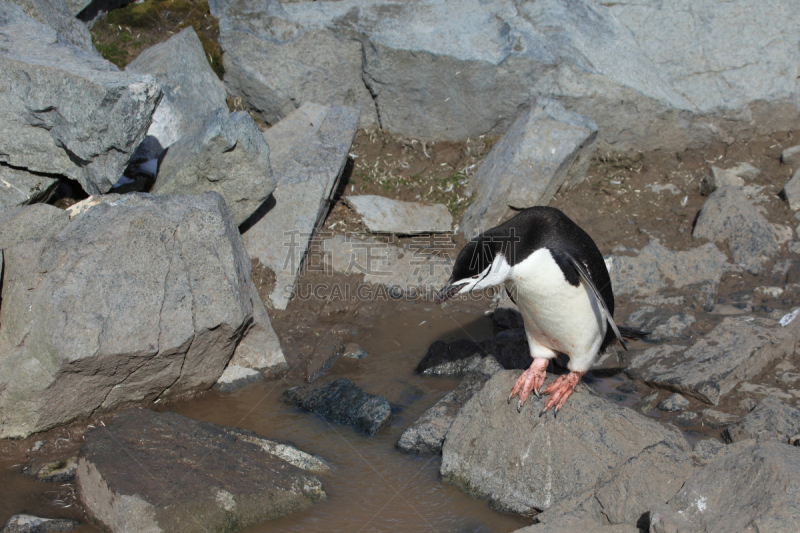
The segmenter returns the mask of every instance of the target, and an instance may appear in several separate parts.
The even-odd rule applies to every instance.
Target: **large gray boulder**
[[[653,505],[664,503],[676,494],[686,480],[693,474],[694,464],[685,451],[664,442],[660,442],[643,449],[640,453],[608,470],[594,487],[581,494],[554,505],[536,517],[539,523],[554,525],[578,517],[582,520],[592,522],[598,527],[607,523],[616,524],[636,524]]]
[[[478,497],[489,498],[497,508],[520,513],[529,513],[546,509],[595,486],[609,469],[638,455],[647,447],[664,441],[673,448],[687,450],[686,442],[677,430],[660,424],[624,407],[616,405],[594,394],[584,385],[580,385],[555,418],[551,415],[538,417],[545,400],[531,397],[519,414],[515,404],[506,403],[508,395],[520,371],[504,371],[498,373],[462,408],[447,435],[442,452],[441,478]]]
[[[232,531],[301,510],[326,497],[320,481],[314,474],[328,469],[322,461],[290,446],[279,444],[247,431],[189,419],[171,412],[157,413],[143,409],[132,409],[118,414],[103,427],[87,431],[78,462],[76,483],[81,500],[91,517],[110,531],[185,532]]]
[[[723,187],[709,196],[705,202],[698,217],[692,234],[694,238],[702,238],[718,243],[727,242],[735,262],[756,276],[762,272],[764,261],[778,252],[779,248],[772,229],[768,221],[747,199],[743,191],[734,187]]]
[[[100,57],[93,44],[91,35],[86,25],[75,17],[75,13],[71,12],[70,6],[62,0],[11,0],[9,1],[22,7],[26,14],[38,22],[45,24],[57,31],[61,39],[80,48],[88,53]]]
[[[19,206],[40,202],[46,202],[53,193],[58,185],[58,180],[45,176],[34,174],[0,164],[0,212]]]
[[[300,268],[303,263],[310,240],[326,216],[358,127],[358,110],[345,107],[327,107],[309,102],[264,133],[264,137],[269,147],[271,168],[276,185],[272,200],[265,203],[242,228],[244,242],[250,256],[275,273],[276,284],[267,304],[278,309],[285,309],[293,293]]]
[[[162,87],[164,95],[152,118],[145,140],[136,155],[137,159],[147,159],[158,158],[161,152],[181,138],[201,128],[206,120],[218,110],[227,111],[226,92],[222,83],[210,67],[199,39],[193,28],[190,26],[165,41],[145,50],[125,68],[126,72],[152,75]]]
[[[118,180],[149,127],[151,116],[161,97],[161,88],[152,77],[120,72],[116,67],[102,58],[60,40],[55,30],[26,16],[19,6],[0,1],[0,41],[5,43],[0,51],[0,162],[37,172],[64,175],[79,182],[89,194],[106,193]]]
[[[0,212],[0,249],[5,249],[25,240],[40,239],[59,232],[69,223],[69,216],[66,211],[47,204],[35,204],[28,206],[24,206]]]
[[[800,410],[785,403],[776,397],[768,396],[761,400],[754,410],[741,419],[729,425],[722,434],[727,442],[739,442],[744,440],[757,438],[761,440],[771,439],[788,444],[790,439],[800,433]]]
[[[753,130],[790,129],[797,119],[796,84],[800,54],[796,29],[799,15],[788,0],[763,5],[744,0],[721,4],[713,0],[683,1],[676,6],[655,2],[625,2],[603,3],[592,0],[539,0],[519,4],[511,0],[452,2],[433,0],[406,2],[360,0],[280,3],[276,1],[210,0],[211,13],[220,19],[220,41],[225,53],[226,83],[272,123],[287,114],[293,106],[310,101],[359,107],[363,125],[375,124],[402,135],[434,139],[460,139],[488,133],[504,133],[519,112],[543,96],[560,100],[568,109],[597,121],[602,149],[677,149],[751,134]]]
[[[566,190],[583,181],[594,151],[597,134],[597,125],[590,119],[567,111],[557,102],[544,98],[539,100],[529,109],[521,113],[504,137],[494,146],[469,183],[468,191],[475,199],[466,210],[458,231],[469,238],[510,218],[517,210],[538,205],[546,205],[562,187]]]
[[[40,239],[24,241],[4,249],[3,303],[0,314],[0,438],[23,436],[127,403],[171,397],[211,387],[222,372],[252,319],[250,264],[237,229],[220,195],[212,193],[193,196],[112,195],[74,218],[61,232]]]
[[[633,379],[641,379],[649,384],[675,391],[717,406],[721,398],[741,382],[754,377],[770,364],[794,352],[798,329],[797,323],[784,327],[774,320],[748,317],[728,317],[691,347],[672,345],[659,345],[634,356],[625,372]]]
[[[198,131],[181,139],[170,146],[160,163],[157,178],[151,192],[155,194],[200,194],[207,191],[215,191],[223,196],[237,226],[246,221],[266,200],[275,189],[275,185],[270,166],[270,150],[261,132],[251,116],[245,111],[230,113],[225,110],[217,110]]]
[[[665,505],[654,506],[651,511],[650,531],[654,533],[682,532],[747,531],[763,531],[788,532],[796,531],[800,518],[800,448],[774,442],[759,442],[737,452],[727,454],[698,471],[686,482],[681,490]]]
[[[725,254],[712,243],[684,251],[672,251],[655,239],[634,255],[617,253],[605,257],[615,296],[628,295],[639,298],[661,294],[671,290],[678,291],[682,294],[690,293],[694,295],[706,306],[713,308],[720,280],[723,274],[736,269],[728,260]]]

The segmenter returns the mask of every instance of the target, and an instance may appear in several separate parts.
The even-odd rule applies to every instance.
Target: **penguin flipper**
[[[592,291],[601,308],[601,311],[612,328],[616,337],[624,349],[628,350],[625,341],[612,316],[600,292],[591,279],[588,272],[583,264],[567,252],[566,256],[570,263],[575,269],[578,272],[579,276]]]

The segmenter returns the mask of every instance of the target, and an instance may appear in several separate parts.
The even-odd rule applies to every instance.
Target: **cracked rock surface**
[[[252,319],[250,264],[237,229],[221,197],[215,193],[188,196],[110,195],[73,219],[62,230],[39,239],[22,241],[4,249],[3,303],[0,320],[0,438],[23,436],[131,402],[174,396],[211,387],[219,377]]]

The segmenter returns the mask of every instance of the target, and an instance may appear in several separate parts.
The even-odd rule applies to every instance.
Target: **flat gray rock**
[[[800,168],[800,145],[795,146],[784,149],[781,155],[781,162],[789,166],[793,169],[796,170]]]
[[[679,432],[601,398],[580,384],[556,418],[550,415],[538,417],[545,401],[531,397],[519,414],[515,404],[507,404],[508,395],[520,371],[504,371],[496,374],[462,408],[447,435],[442,452],[441,478],[476,497],[490,499],[496,508],[519,513],[529,513],[546,509],[594,487],[610,469],[640,454],[645,448],[663,441],[675,449],[687,450],[686,442]]]
[[[631,524],[619,525],[599,525],[595,522],[590,520],[583,520],[569,516],[568,518],[557,523],[537,524],[516,530],[512,533],[586,533],[589,531],[599,533],[640,533],[640,529],[635,525]]]
[[[723,169],[712,165],[711,171],[707,176],[703,178],[700,184],[701,193],[708,194],[720,188],[728,186],[742,188],[745,184],[745,180],[753,180],[760,174],[760,170],[747,163],[741,163],[729,169]]]
[[[737,452],[727,454],[699,470],[686,482],[681,490],[665,505],[654,506],[651,510],[650,532],[657,533],[684,531],[710,532],[715,531],[765,531],[786,532],[795,531],[800,520],[800,448],[774,442],[759,442]]]
[[[689,338],[688,328],[697,321],[692,314],[676,312],[650,306],[646,306],[636,310],[625,319],[625,326],[649,332],[647,340],[653,342],[659,342],[681,340]]]
[[[146,160],[160,157],[161,151],[183,137],[194,132],[202,127],[207,118],[219,110],[228,111],[225,88],[208,63],[199,38],[191,25],[174,36],[145,50],[126,67],[126,72],[152,75],[162,87],[164,96],[155,111],[144,142],[136,154],[137,159]]]
[[[768,258],[778,253],[779,247],[769,223],[748,200],[742,191],[734,187],[725,187],[716,191],[707,198],[696,221],[692,236],[720,243],[726,242],[730,249],[735,263],[756,275],[762,272],[762,263]]]
[[[556,504],[537,516],[538,522],[550,525],[556,525],[571,517],[591,522],[595,525],[585,531],[591,531],[605,524],[637,524],[640,519],[653,505],[667,501],[678,492],[686,479],[690,477],[695,469],[694,465],[684,450],[666,442],[659,442],[643,449],[640,453],[608,470],[593,488],[577,496]]]
[[[0,438],[23,436],[128,403],[172,397],[211,387],[221,374],[252,319],[250,264],[239,234],[221,197],[215,193],[182,196],[110,195],[75,218],[59,232],[37,240],[27,240],[3,249],[5,262],[0,313]]]
[[[214,191],[221,194],[237,226],[245,222],[266,200],[276,188],[270,165],[270,150],[253,118],[245,111],[230,113],[221,109],[214,112],[198,130],[171,145],[160,161],[157,178],[151,192],[155,194],[200,194],[207,191]]]
[[[285,402],[296,405],[310,411],[320,414],[330,421],[354,427],[363,431],[368,435],[373,435],[387,423],[391,415],[391,407],[386,399],[366,392],[347,379],[338,379],[322,385],[314,386],[309,385],[293,387],[283,393],[282,398]]]
[[[690,401],[679,393],[675,393],[664,400],[658,403],[657,408],[663,411],[672,412],[680,411],[689,406]]]
[[[726,442],[738,442],[743,440],[759,438],[759,442],[766,439],[771,439],[788,444],[790,438],[800,433],[800,410],[785,403],[776,397],[768,396],[760,401],[754,410],[739,420],[729,425],[722,434]]]
[[[503,369],[493,357],[489,356],[479,360],[454,390],[447,394],[403,432],[396,445],[398,449],[406,452],[418,454],[436,454],[440,453],[447,433],[461,408],[477,391],[481,389],[491,376]]]
[[[304,260],[310,240],[327,214],[334,191],[345,165],[358,125],[358,110],[344,107],[327,107],[311,103],[302,107],[264,133],[270,152],[270,163],[276,186],[273,196],[275,201],[264,204],[243,227],[243,238],[250,257],[257,259],[276,274],[275,289],[266,303],[277,309],[285,309],[294,291],[299,270]]]
[[[691,347],[672,345],[662,345],[651,348],[634,357],[625,371],[632,379],[641,379],[650,384],[669,389],[714,405],[719,403],[720,398],[742,381],[754,377],[769,364],[793,352],[798,325],[784,328],[774,320],[748,317],[728,317]]]
[[[401,201],[373,195],[361,195],[359,196],[345,196],[344,200],[361,218],[370,231],[374,233],[388,233],[402,235],[449,232],[452,228],[452,217],[444,205],[438,204],[430,206],[418,203]]]
[[[0,52],[0,94],[0,161],[15,167],[43,173],[63,175],[78,181],[88,194],[108,192],[122,174],[134,152],[144,138],[154,111],[161,97],[161,89],[153,77],[121,72],[101,57],[60,40],[55,30],[26,16],[20,7],[0,1],[0,41],[5,43]]]
[[[433,0],[397,3],[392,0],[346,0],[335,2],[248,2],[244,0],[210,0],[211,13],[220,19],[220,41],[225,54],[226,85],[272,124],[289,113],[293,107],[312,101],[360,108],[362,125],[376,125],[404,136],[431,139],[462,139],[488,133],[504,133],[519,113],[541,97],[556,98],[572,111],[596,120],[602,150],[659,149],[675,150],[750,135],[755,127],[770,131],[791,129],[798,118],[796,78],[800,61],[795,35],[800,16],[789,1],[765,5],[743,0],[722,4],[713,0],[694,1],[689,10],[662,3],[543,0],[521,4],[508,0],[452,2]]]
[[[84,506],[92,518],[113,531],[183,532],[232,531],[301,510],[326,497],[320,481],[310,472],[287,460],[274,450],[275,443],[248,431],[192,420],[170,412],[158,413],[143,409],[132,409],[118,414],[104,427],[87,431],[78,462],[77,487]]]
[[[676,252],[668,249],[657,240],[652,240],[642,250],[635,255],[616,253],[605,257],[615,295],[630,295],[639,298],[665,293],[670,290],[677,290],[682,294],[689,292],[701,301],[704,305],[713,307],[720,280],[723,274],[736,269],[728,260],[725,254],[712,243],[688,250]],[[686,291],[690,286],[692,291]]]
[[[24,206],[0,212],[0,249],[5,249],[26,240],[40,239],[59,232],[69,223],[69,216],[66,211],[47,204],[35,204],[28,206]]]
[[[433,295],[445,284],[451,275],[455,254],[446,250],[441,253],[434,253],[424,246],[405,245],[401,247],[371,239],[363,239],[350,235],[337,235],[322,241],[321,245],[329,265],[334,271],[349,274],[364,274],[364,282],[385,287],[388,295],[399,297],[413,297],[423,295]]]
[[[799,167],[785,185],[782,191],[790,207],[794,211],[800,210],[800,167]]]
[[[56,30],[63,40],[80,48],[91,55],[100,56],[93,44],[91,35],[86,25],[75,17],[76,13],[72,12],[68,3],[63,0],[10,0],[10,2],[18,5],[23,8],[26,14],[38,22],[45,24]]]
[[[520,114],[502,140],[495,144],[470,181],[467,192],[475,198],[465,212],[458,231],[470,239],[478,232],[491,228],[513,216],[514,210],[540,205],[546,205],[561,188],[568,189],[583,181],[595,148],[597,125],[590,119],[565,110],[557,101],[541,98],[529,109]]]
[[[58,180],[52,178],[34,174],[0,164],[0,211],[5,211],[14,207],[40,202],[44,203],[50,198],[58,185]]]
[[[48,519],[26,514],[19,514],[11,517],[0,532],[1,533],[53,533],[63,531],[71,531],[77,527],[78,523],[72,520],[64,519]]]

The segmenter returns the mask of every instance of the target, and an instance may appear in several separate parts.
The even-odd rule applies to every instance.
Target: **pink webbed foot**
[[[523,372],[511,390],[508,400],[509,404],[514,396],[519,395],[517,409],[519,413],[522,407],[532,391],[539,398],[541,388],[544,383],[546,375],[546,370],[549,360],[545,358],[534,358],[533,362],[529,368]]]
[[[540,413],[540,417],[554,407],[554,414],[558,412],[572,393],[585,372],[573,372],[560,376],[547,387],[542,393],[546,395],[550,395]]]

